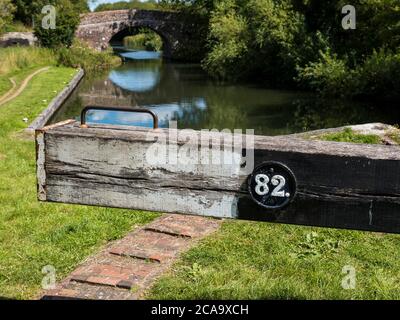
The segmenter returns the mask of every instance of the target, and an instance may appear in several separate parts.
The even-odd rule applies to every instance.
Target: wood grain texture
[[[362,145],[320,141],[311,141],[293,138],[254,136],[254,152],[255,166],[267,161],[279,161],[288,166],[296,176],[298,184],[298,193],[292,204],[283,210],[277,211],[267,210],[255,204],[247,191],[248,173],[243,173],[239,161],[229,165],[209,165],[200,163],[176,164],[150,164],[146,158],[146,153],[160,135],[166,135],[168,140],[176,135],[178,147],[199,141],[221,155],[225,152],[216,148],[218,141],[229,142],[228,135],[221,133],[203,133],[191,131],[180,137],[181,131],[161,129],[153,130],[128,127],[97,126],[88,128],[81,128],[75,123],[66,123],[43,129],[43,142],[37,139],[38,149],[38,163],[44,162],[45,174],[38,175],[39,190],[44,190],[46,196],[38,199],[48,201],[146,210],[154,211],[262,221],[400,233],[400,146]],[[241,155],[242,149],[230,149],[228,155],[237,160]]]

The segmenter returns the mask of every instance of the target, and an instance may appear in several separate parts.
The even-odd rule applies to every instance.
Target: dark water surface
[[[258,84],[224,84],[213,81],[202,71],[199,65],[170,62],[162,60],[160,53],[141,51],[121,53],[126,63],[98,77],[86,77],[60,110],[52,119],[52,123],[73,118],[78,118],[82,109],[88,105],[145,107],[152,110],[160,117],[160,127],[167,127],[170,120],[177,120],[179,128],[208,129],[255,129],[256,134],[277,135],[301,132],[318,129],[371,122],[382,122],[390,124],[400,123],[399,108],[378,105],[374,103],[356,103],[352,101],[323,101],[312,95],[299,92],[279,90],[270,90]],[[146,126],[151,126],[151,120],[148,116],[116,112],[96,111],[88,115],[88,122]]]

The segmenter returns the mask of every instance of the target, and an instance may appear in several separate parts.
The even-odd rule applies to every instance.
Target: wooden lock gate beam
[[[213,166],[202,164],[179,165],[173,164],[149,164],[145,154],[162,133],[166,138],[165,144],[173,137],[178,137],[178,146],[184,144],[190,135],[194,142],[206,138],[198,131],[192,131],[179,139],[180,130],[166,129],[150,129],[120,126],[97,125],[86,128],[72,120],[36,130],[37,157],[38,199],[42,201],[134,209],[140,210],[281,223],[398,233],[400,232],[400,147],[394,146],[354,144],[320,141],[310,141],[297,138],[254,136],[254,156],[255,168],[263,163],[282,164],[288,169],[286,180],[294,179],[296,190],[280,190],[282,199],[286,196],[288,201],[282,209],[271,209],[259,203],[271,195],[265,195],[267,189],[277,188],[281,175],[272,176],[282,168],[264,168],[251,180],[260,196],[258,203],[249,188],[249,174],[239,173],[239,167]],[[225,134],[211,132],[206,137],[209,148],[215,147],[212,141],[218,141]],[[277,201],[267,200],[267,204],[273,206]],[[236,152],[237,157],[242,150]]]

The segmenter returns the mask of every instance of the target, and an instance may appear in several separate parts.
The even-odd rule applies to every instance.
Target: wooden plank
[[[93,205],[154,211],[262,221],[400,233],[400,146],[364,145],[305,140],[283,137],[254,136],[254,158],[255,166],[266,161],[279,161],[288,166],[296,176],[298,192],[293,202],[283,210],[273,211],[257,205],[250,196],[247,185],[249,173],[244,173],[238,161],[233,164],[208,165],[191,158],[188,164],[149,163],[146,154],[157,138],[164,134],[168,143],[177,138],[177,148],[189,145],[197,146],[197,141],[207,146],[218,156],[228,155],[237,160],[241,157],[242,148],[233,148],[228,151],[219,149],[220,144],[229,145],[229,135],[222,133],[203,133],[192,131],[180,136],[182,131],[161,129],[157,130],[122,127],[99,126],[81,129],[76,123],[65,123],[58,126],[43,129],[37,137],[38,153],[38,162],[45,171],[38,171],[39,200],[46,201]]]

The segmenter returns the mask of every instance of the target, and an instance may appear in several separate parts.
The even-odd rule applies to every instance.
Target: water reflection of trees
[[[233,130],[239,128],[246,128],[247,117],[240,110],[229,105],[225,106],[221,104],[211,106],[206,109],[199,108],[194,105],[187,105],[178,112],[174,114],[173,120],[177,120],[179,129],[190,128],[197,130],[206,129],[228,129]]]
[[[126,76],[120,81],[128,82],[132,80],[141,80],[136,76],[129,76],[142,70],[154,74],[157,79],[156,85],[150,91],[138,92],[124,89],[108,79],[108,74],[93,75],[86,78],[57,116],[56,120],[62,120],[79,116],[81,109],[88,104],[99,104],[113,106],[140,106],[152,108],[160,114],[160,121],[177,120],[179,128],[207,129],[254,129],[256,134],[267,135],[281,135],[318,129],[370,122],[383,122],[392,124],[400,121],[400,111],[392,107],[377,106],[372,103],[356,103],[351,101],[337,100],[322,100],[308,94],[297,92],[270,90],[254,85],[244,84],[226,84],[216,83],[207,78],[197,65],[177,63],[163,63],[159,60],[129,62],[114,71]]]
[[[392,124],[400,120],[400,116],[399,111],[394,106],[386,105],[374,106],[374,103],[361,102],[357,103],[353,101],[343,100],[327,100],[314,98],[316,99],[308,99],[298,100],[294,102],[296,108],[289,124],[293,132],[301,132],[313,130],[365,123],[372,122],[383,122]]]

